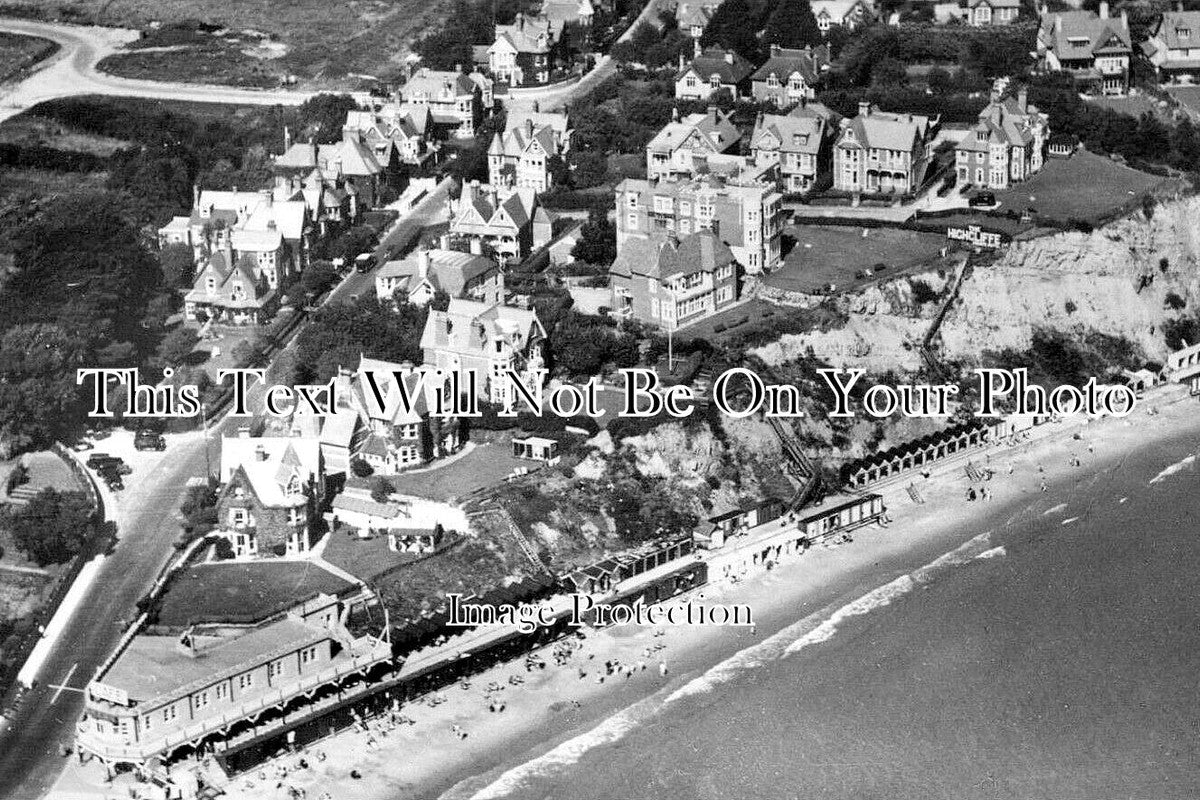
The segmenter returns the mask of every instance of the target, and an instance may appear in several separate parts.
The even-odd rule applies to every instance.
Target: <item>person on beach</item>
[[[665,662],[660,662],[659,668],[660,676],[665,677],[668,673],[668,668]]]

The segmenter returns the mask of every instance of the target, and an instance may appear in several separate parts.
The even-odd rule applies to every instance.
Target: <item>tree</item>
[[[891,57],[880,59],[874,66],[871,73],[873,85],[886,87],[903,85],[907,79],[907,71],[903,63],[896,59]]]
[[[371,496],[374,501],[378,503],[384,503],[396,490],[395,486],[389,480],[382,476],[376,476],[371,482]]]
[[[60,325],[44,323],[18,325],[6,330],[0,338],[0,450],[6,445],[15,450],[48,446],[57,440],[73,438],[72,426],[78,425],[83,410],[83,394],[75,382],[75,370],[88,365],[87,343]]]
[[[194,330],[185,326],[179,326],[166,335],[160,344],[158,354],[164,365],[169,366],[174,366],[183,362],[194,349],[200,339]]]
[[[823,41],[823,37],[811,8],[809,0],[780,0],[767,18],[763,39],[764,44],[790,48],[800,48],[820,45]]]
[[[603,183],[607,174],[607,159],[603,153],[597,152],[572,149],[569,153],[568,157],[574,168],[572,172],[572,185],[576,188],[582,189],[595,187]]]
[[[94,533],[91,504],[81,492],[60,492],[52,488],[46,488],[33,497],[26,506],[10,516],[9,522],[14,540],[21,549],[40,566],[65,562],[82,552]]]
[[[342,136],[342,129],[349,111],[357,109],[357,103],[351,96],[344,94],[333,94],[321,93],[304,102],[299,109],[299,118],[307,134],[312,136],[317,143],[331,143],[340,140]]]
[[[726,0],[718,6],[704,32],[701,39],[701,46],[706,47],[716,45],[733,50],[752,61],[757,61],[759,47],[757,38],[758,28],[758,18],[751,8],[747,0]]]
[[[362,478],[368,477],[372,475],[374,471],[370,464],[360,457],[353,457],[350,462],[351,472],[356,476]]]
[[[310,292],[314,295],[319,295],[326,291],[336,280],[337,274],[331,262],[324,260],[319,260],[311,263],[302,273],[300,279],[301,285],[305,291]]]
[[[190,288],[194,278],[195,261],[192,247],[182,243],[170,243],[161,248],[159,252],[159,261],[163,277],[164,286],[170,288]]]
[[[581,227],[580,238],[571,251],[572,258],[597,266],[609,266],[616,258],[616,231],[614,223],[608,219],[607,210],[600,208],[593,208],[589,213],[589,220]]]

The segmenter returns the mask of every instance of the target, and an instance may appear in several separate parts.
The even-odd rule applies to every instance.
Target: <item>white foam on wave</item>
[[[1007,552],[1005,546],[1001,545],[984,551],[974,557],[978,560],[1007,556]]]
[[[1061,525],[1065,526],[1079,520],[1079,517],[1069,517],[1071,518],[1064,519],[1061,523]]]
[[[991,531],[978,536],[920,568],[879,587],[829,613],[828,609],[809,615],[756,644],[741,650],[669,694],[660,691],[609,717],[591,729],[560,744],[541,756],[510,769],[471,796],[471,800],[497,800],[512,793],[533,779],[550,776],[576,763],[589,751],[597,747],[617,742],[639,725],[671,704],[687,698],[705,694],[743,674],[817,643],[827,641],[836,634],[839,624],[849,618],[864,615],[887,605],[949,568],[966,563],[988,551]]]
[[[1046,516],[1065,511],[1069,506],[1065,503],[1061,503],[1046,510],[1042,515]]]
[[[1189,455],[1183,459],[1165,468],[1149,481],[1149,485],[1153,485],[1185,469],[1195,462],[1197,456],[1193,455]]]

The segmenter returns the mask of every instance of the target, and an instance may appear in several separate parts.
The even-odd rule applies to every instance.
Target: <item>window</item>
[[[282,661],[274,661],[267,664],[267,673],[268,679],[279,677],[282,672]]]
[[[221,700],[227,698],[228,694],[228,685],[225,683],[220,683],[215,688],[216,700]]]
[[[303,513],[303,509],[293,507],[288,509],[288,524],[292,526],[298,526],[302,524],[304,520]]]
[[[250,517],[247,509],[239,508],[235,508],[230,510],[231,523],[233,528],[238,529],[247,527]]]
[[[697,84],[697,80],[695,76],[690,73],[685,79],[685,86],[689,88],[695,88]]]
[[[238,681],[239,689],[245,689],[253,686],[253,673],[245,673],[239,676]]]
[[[774,88],[780,85],[779,81],[777,77],[773,72],[768,77],[766,82],[768,86]]]
[[[152,718],[150,715],[146,715],[143,719],[143,730],[148,731],[152,728]]]
[[[655,195],[654,200],[654,211],[657,213],[671,213],[673,210],[673,205],[672,198],[668,196]]]
[[[715,90],[720,88],[720,77],[715,74],[710,77],[710,87]]]
[[[209,697],[207,691],[203,691],[193,696],[193,706],[198,709],[206,707],[209,703]]]
[[[176,719],[176,709],[174,705],[163,708],[163,722],[169,722]]]
[[[627,215],[627,227],[630,229],[638,229],[638,218],[637,214],[632,212]]]
[[[208,294],[214,294],[216,291],[216,282],[215,278],[210,276],[206,281],[206,290]]]
[[[638,197],[637,193],[629,193],[627,196],[627,204],[628,208],[633,209],[637,209],[639,204]]]

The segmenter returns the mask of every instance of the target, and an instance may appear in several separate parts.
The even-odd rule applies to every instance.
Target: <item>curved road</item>
[[[54,55],[32,68],[32,73],[18,82],[0,86],[0,123],[40,102],[73,95],[92,94],[203,102],[263,105],[298,105],[316,93],[299,91],[241,89],[221,86],[130,79],[113,76],[97,71],[96,66],[103,58],[116,52],[125,44],[138,38],[138,32],[124,29],[77,26],[12,19],[0,19],[0,32],[41,37],[55,42],[61,48]]]

